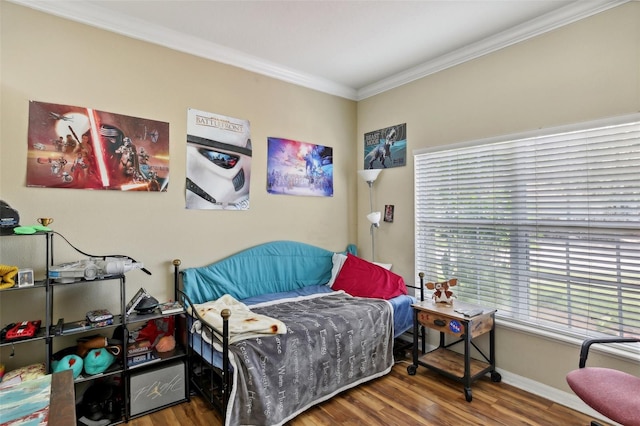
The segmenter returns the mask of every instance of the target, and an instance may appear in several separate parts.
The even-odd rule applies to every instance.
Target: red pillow
[[[374,298],[389,299],[403,294],[407,294],[407,289],[404,281],[402,277],[384,268],[348,253],[347,258],[332,286],[332,290],[343,290],[352,296]]]

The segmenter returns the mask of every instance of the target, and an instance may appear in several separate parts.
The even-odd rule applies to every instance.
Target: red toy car
[[[7,341],[24,339],[33,338],[36,334],[39,329],[41,324],[41,320],[34,321],[24,321],[15,325],[14,327],[9,329],[6,333],[5,340]]]

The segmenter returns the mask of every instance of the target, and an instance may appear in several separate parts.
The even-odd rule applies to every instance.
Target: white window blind
[[[458,299],[497,308],[497,318],[576,337],[611,335],[616,336],[640,336],[640,117],[634,116],[635,121],[597,126],[587,125],[580,129],[490,143],[482,143],[415,154],[416,269],[432,281],[456,276],[460,280],[455,289]]]

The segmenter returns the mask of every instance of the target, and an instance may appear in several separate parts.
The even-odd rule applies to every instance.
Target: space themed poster
[[[373,131],[364,134],[364,169],[379,169],[406,166],[406,150],[407,146],[406,131],[406,123]]]
[[[96,110],[91,108],[29,101],[29,117],[26,184],[30,187],[63,188],[74,189],[167,192],[169,178],[169,123]]]
[[[267,189],[268,193],[274,194],[301,196],[333,197],[333,149],[330,147],[280,138],[268,137]]]

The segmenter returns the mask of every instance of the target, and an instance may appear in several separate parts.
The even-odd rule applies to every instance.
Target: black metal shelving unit
[[[18,287],[11,287],[0,292],[1,297],[10,297],[18,292],[37,291],[45,291],[43,310],[45,314],[37,334],[32,338],[10,341],[0,341],[0,348],[32,342],[42,342],[44,346],[43,354],[46,371],[52,372],[51,362],[54,354],[54,342],[58,339],[70,336],[78,338],[95,334],[112,334],[114,329],[119,326],[123,327],[124,333],[121,352],[114,363],[104,372],[94,375],[82,374],[74,380],[74,385],[84,387],[89,383],[99,379],[119,377],[119,391],[122,396],[121,415],[108,424],[113,425],[127,422],[133,418],[142,416],[189,400],[186,378],[187,358],[186,351],[177,338],[175,350],[163,353],[154,353],[156,359],[131,366],[127,365],[127,343],[129,331],[149,321],[167,317],[174,317],[177,324],[182,312],[162,314],[158,309],[146,314],[132,313],[126,316],[126,279],[124,274],[99,276],[91,280],[83,278],[64,279],[62,283],[51,277],[50,270],[54,265],[54,231],[22,235],[2,235],[0,242],[11,241],[12,245],[21,243],[15,238],[44,238],[46,247],[43,253],[46,265],[44,269],[45,278],[35,281],[32,286]],[[70,330],[68,326],[85,319],[67,318],[54,318],[53,313],[56,300],[55,290],[72,286],[81,292],[83,286],[93,285],[97,282],[116,281],[118,286],[120,313],[114,313],[113,323],[102,327]],[[169,402],[151,406],[143,411],[138,410],[132,416],[132,377],[139,379],[148,373],[151,378],[171,368],[182,370],[184,395]],[[87,310],[100,308],[100,306],[87,306]],[[140,397],[140,389],[136,389],[136,398]],[[4,324],[10,318],[1,318]],[[77,413],[78,420],[82,417],[82,413]]]

